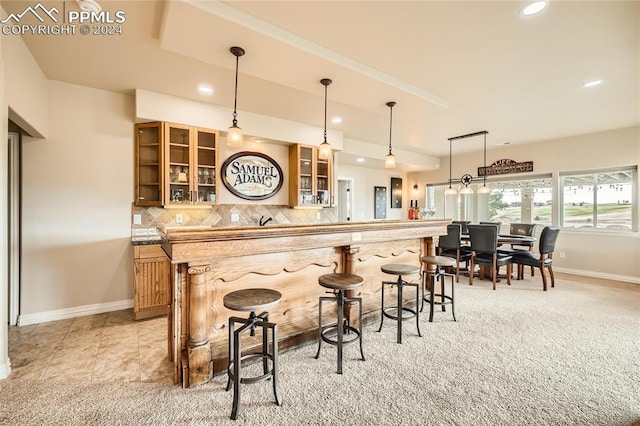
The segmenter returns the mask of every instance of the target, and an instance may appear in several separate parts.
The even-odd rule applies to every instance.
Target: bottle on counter
[[[413,220],[415,219],[414,214],[415,214],[414,205],[414,201],[412,200],[410,200],[410,207],[408,210],[408,218],[409,220]]]

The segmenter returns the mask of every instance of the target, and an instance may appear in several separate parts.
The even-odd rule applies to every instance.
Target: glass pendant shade
[[[457,195],[458,193],[456,189],[449,187],[444,192],[445,195]]]
[[[332,149],[329,143],[325,140],[319,147],[318,155],[319,159],[326,160],[328,160],[332,155]]]
[[[490,194],[492,191],[492,189],[486,185],[479,188],[478,187],[477,193],[480,194]]]
[[[460,190],[460,194],[465,195],[472,194],[474,193],[473,189],[467,186],[466,186]]]
[[[232,125],[229,129],[227,136],[227,146],[232,147],[243,147],[243,135],[241,129],[236,125]]]
[[[391,168],[395,168],[396,166],[396,160],[395,156],[391,153],[390,153],[386,156],[385,161],[385,168],[389,169]]]

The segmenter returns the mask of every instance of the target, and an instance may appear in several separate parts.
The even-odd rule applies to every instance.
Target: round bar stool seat
[[[322,274],[318,279],[319,283],[323,287],[335,290],[353,290],[363,286],[364,278],[358,275],[353,274],[341,273]]]
[[[381,271],[386,274],[397,275],[397,281],[382,281],[381,308],[381,321],[378,332],[382,331],[383,322],[385,317],[392,319],[397,321],[397,343],[402,344],[402,321],[415,317],[418,334],[422,338],[419,326],[419,310],[420,288],[418,283],[410,283],[403,279],[403,276],[418,274],[421,271],[419,266],[404,264],[386,264],[381,266]],[[404,306],[403,293],[403,288],[406,286],[416,287],[416,304],[415,309]],[[385,285],[397,286],[397,300],[396,305],[390,306],[385,306],[384,296]],[[395,310],[395,314],[389,312]],[[408,313],[408,315],[403,314]]]
[[[337,373],[342,375],[343,346],[353,343],[359,342],[360,346],[360,353],[363,361],[365,360],[362,343],[362,297],[349,297],[345,295],[346,291],[354,290],[363,286],[364,278],[358,275],[345,273],[332,273],[321,275],[318,279],[319,284],[323,287],[333,290],[333,297],[319,297],[319,308],[318,349],[315,358],[318,359],[323,341],[337,347]],[[323,302],[333,302],[337,304],[337,322],[326,325],[322,325],[322,310]],[[344,318],[344,305],[357,304],[359,308],[359,317],[358,328],[351,326],[348,318]],[[345,339],[344,335],[354,333],[354,337]],[[336,332],[335,336],[331,335]]]
[[[443,256],[422,256],[420,262],[441,267],[452,267],[456,265],[456,262],[454,258],[447,257]]]
[[[238,414],[240,398],[240,384],[249,384],[265,380],[272,379],[273,388],[276,404],[280,406],[282,402],[278,387],[278,339],[277,324],[270,322],[266,311],[256,315],[256,311],[269,309],[278,305],[282,299],[282,294],[276,290],[261,288],[249,288],[228,293],[223,298],[223,304],[227,309],[235,311],[250,312],[249,318],[230,317],[228,322],[229,342],[229,357],[227,391],[234,387],[231,419],[235,420]],[[260,350],[242,355],[241,348],[241,334],[249,330],[251,336],[255,336],[256,327],[262,328],[262,342]],[[262,359],[263,371],[261,375],[252,377],[241,377],[240,371],[243,361],[251,359]],[[268,333],[271,329],[271,351],[269,351],[269,344]],[[236,324],[242,324],[237,330]],[[271,361],[271,368],[268,367]]]
[[[454,321],[456,322],[454,306],[454,282],[455,274],[445,273],[441,268],[456,266],[456,259],[444,256],[422,256],[421,261],[425,266],[423,273],[423,291],[422,306],[421,311],[424,307],[424,302],[428,302],[430,307],[429,321],[433,323],[433,317],[435,305],[441,305],[443,313],[447,310],[445,305],[450,304]],[[445,277],[451,278],[451,295],[445,294],[445,286],[444,281]],[[440,279],[441,287],[440,293],[435,293],[435,284]],[[425,295],[428,277],[430,276],[429,295]],[[431,271],[429,266],[435,266],[435,270]],[[434,300],[439,296],[439,301]]]
[[[260,288],[251,288],[249,289],[239,290],[226,294],[223,298],[223,305],[228,309],[236,311],[244,311],[248,312],[269,309],[278,305],[282,298],[282,294],[275,290]]]

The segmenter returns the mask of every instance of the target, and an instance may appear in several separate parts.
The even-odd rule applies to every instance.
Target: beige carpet
[[[0,381],[0,425],[209,425],[213,424],[322,425],[627,425],[640,421],[640,286],[616,284],[606,286],[574,281],[568,276],[557,281],[556,288],[542,293],[538,276],[508,287],[503,283],[493,292],[488,281],[475,281],[473,288],[462,282],[456,288],[458,322],[453,322],[449,313],[437,313],[434,323],[429,323],[425,314],[421,319],[422,338],[416,336],[414,322],[405,322],[404,344],[395,344],[395,323],[386,320],[383,332],[377,334],[377,323],[365,326],[364,338],[366,361],[359,361],[357,345],[346,347],[343,376],[335,375],[335,348],[324,345],[319,361],[314,359],[316,345],[309,345],[281,355],[281,389],[285,404],[280,408],[273,403],[270,381],[243,386],[242,402],[238,421],[229,420],[232,395],[224,391],[226,377],[215,377],[210,383],[189,389],[145,383],[85,383],[13,380]]]

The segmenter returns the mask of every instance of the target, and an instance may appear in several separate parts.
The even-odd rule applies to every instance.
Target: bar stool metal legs
[[[453,259],[441,256],[425,256],[421,259],[427,266],[431,265],[435,265],[436,269],[433,271],[423,270],[422,282],[423,292],[422,304],[421,311],[424,307],[424,302],[428,302],[430,307],[429,322],[433,322],[433,318],[435,305],[440,305],[443,312],[446,312],[446,305],[451,305],[452,317],[456,321],[455,313],[454,294],[454,283],[455,275],[443,271],[439,268],[446,266],[452,266],[448,264],[456,261]],[[451,291],[449,296],[445,291],[445,277],[451,278]],[[440,293],[435,293],[435,288],[438,281],[440,281]],[[428,283],[429,295],[425,295]],[[440,300],[436,301],[436,297]]]
[[[378,332],[382,330],[384,319],[386,317],[397,321],[397,343],[402,344],[402,321],[415,317],[418,336],[422,337],[419,326],[419,313],[420,285],[416,283],[409,283],[403,279],[403,275],[413,274],[417,274],[419,270],[418,266],[397,264],[391,264],[380,267],[383,272],[390,274],[398,275],[397,281],[382,281],[381,308],[381,320]],[[416,304],[415,309],[405,306],[403,306],[404,302],[403,297],[403,288],[406,286],[415,287],[416,291]],[[395,306],[385,306],[385,285],[397,286],[397,300]],[[388,313],[395,310],[396,314]],[[405,311],[410,315],[404,316]]]
[[[358,297],[349,297],[345,296],[345,291],[354,289],[362,286],[363,278],[352,274],[326,274],[319,277],[319,283],[324,287],[332,289],[334,296],[330,297],[326,296],[319,298],[318,337],[318,349],[314,359],[319,359],[319,357],[323,341],[337,347],[337,374],[343,374],[342,364],[343,362],[343,346],[359,341],[360,351],[363,362],[365,359],[362,341],[362,298]],[[329,302],[336,303],[337,309],[337,320],[335,324],[322,325],[322,312],[323,302]],[[354,327],[349,324],[349,320],[344,318],[344,307],[349,304],[358,304],[358,328]],[[353,333],[353,336],[345,339],[345,334],[350,335]],[[336,336],[330,336],[335,330]]]
[[[250,311],[249,317],[245,318],[233,316],[228,319],[228,329],[229,343],[228,347],[229,363],[227,371],[228,377],[226,392],[233,388],[233,404],[230,419],[237,419],[241,394],[241,384],[249,384],[272,379],[273,391],[277,406],[283,405],[278,386],[278,329],[277,324],[270,322],[268,312],[263,312],[256,316],[255,310],[269,308],[277,305],[281,299],[281,294],[275,290],[263,289],[245,289],[226,294],[223,300],[224,306],[229,309],[241,311]],[[260,350],[242,355],[241,340],[242,334],[249,331],[250,336],[255,336],[257,327],[262,328],[262,341]],[[241,371],[242,363],[252,359],[262,360],[262,374],[252,377],[241,377]],[[269,350],[269,330],[271,330],[271,350]],[[242,324],[237,328],[237,324]]]

